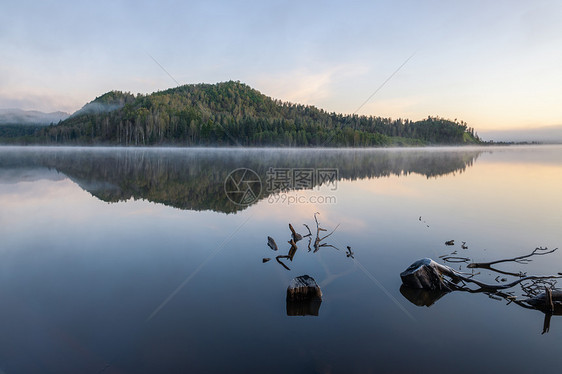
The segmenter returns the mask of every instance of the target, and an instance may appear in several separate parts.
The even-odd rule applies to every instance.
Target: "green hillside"
[[[466,124],[432,117],[419,121],[329,113],[316,107],[284,102],[270,98],[240,82],[231,81],[215,84],[190,84],[146,95],[137,95],[116,91],[109,92],[95,99],[60,124],[47,127],[36,134],[37,142],[53,144],[132,145],[136,146],[165,145],[192,146],[197,145],[232,146],[313,146],[361,147],[370,146],[449,144],[471,144],[480,142],[473,129],[467,128]]]

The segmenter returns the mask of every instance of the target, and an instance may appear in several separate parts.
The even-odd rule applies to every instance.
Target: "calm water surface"
[[[400,273],[414,261],[427,256],[442,263],[440,256],[451,254],[479,262],[527,254],[537,247],[562,247],[562,146],[385,150],[271,150],[0,148],[0,373],[178,373],[263,372],[282,373],[517,372],[557,371],[562,351],[562,318],[553,315],[549,332],[542,335],[544,314],[480,294],[456,292],[444,295],[430,306],[416,306],[416,297],[400,291]],[[286,289],[291,279],[304,273],[316,278],[324,294],[317,316],[293,316],[285,301]],[[234,205],[225,192],[225,179],[236,168],[250,168],[263,184],[259,195],[247,205]],[[315,213],[324,235],[339,227],[318,251],[308,250],[308,238],[302,239],[292,260],[282,259],[289,271],[274,259],[289,252],[290,222],[300,234],[316,233]],[[503,264],[502,270],[540,275],[562,272],[562,250],[525,264]],[[295,179],[284,179],[300,170],[311,172],[315,178],[297,188]],[[490,283],[503,282],[495,272],[481,271],[477,278]],[[337,171],[336,179],[319,180],[319,171]],[[274,253],[266,244],[268,235],[276,240],[280,250]],[[283,178],[285,189],[277,195],[269,189]],[[447,264],[464,270],[465,263]],[[349,245],[355,256],[345,255]],[[443,244],[454,238],[456,246]],[[519,297],[521,288],[511,290]]]

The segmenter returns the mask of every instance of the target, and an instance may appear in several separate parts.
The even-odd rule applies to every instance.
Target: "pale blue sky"
[[[0,13],[0,108],[16,107],[24,109],[75,111],[93,98],[113,89],[145,94],[177,85],[151,58],[151,54],[180,84],[239,80],[274,98],[315,105],[330,111],[353,113],[410,55],[415,55],[358,113],[363,114],[418,119],[431,115],[462,119],[478,130],[562,125],[562,1],[348,1],[344,2],[318,1],[47,1],[3,0]]]

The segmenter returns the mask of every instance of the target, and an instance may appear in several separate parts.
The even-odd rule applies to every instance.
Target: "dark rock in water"
[[[271,258],[263,258],[262,261],[262,263],[265,263],[271,260]]]
[[[291,281],[287,291],[287,295],[286,299],[287,305],[287,316],[304,316],[309,315],[318,316],[319,309],[322,301],[322,293],[320,288],[312,277],[304,275],[295,278]]]
[[[450,269],[438,264],[434,261],[428,258],[424,258],[415,262],[406,269],[405,271],[400,274],[403,284],[408,287],[419,289],[445,291],[451,291],[444,281],[442,275],[445,274],[449,275]]]
[[[268,237],[268,243],[267,243],[269,247],[273,250],[277,251],[278,249],[277,245],[273,238],[269,236]]]
[[[445,290],[428,290],[417,288],[413,288],[401,285],[400,289],[400,293],[409,301],[413,304],[417,306],[424,306],[428,307],[432,305],[443,296],[449,292]]]
[[[312,298],[322,298],[322,293],[314,278],[307,275],[303,275],[295,278],[291,281],[289,286],[287,290],[287,299],[294,300],[304,300]]]
[[[455,245],[454,240],[448,240],[450,241],[446,241],[445,243],[447,246],[451,246]]]

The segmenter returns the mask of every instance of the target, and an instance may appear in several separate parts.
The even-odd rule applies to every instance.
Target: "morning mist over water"
[[[549,332],[542,335],[544,314],[478,293],[451,292],[434,299],[404,291],[399,274],[416,260],[427,257],[468,273],[467,262],[449,263],[442,259],[461,257],[475,263],[526,255],[538,247],[556,248],[560,241],[562,149],[556,146],[527,147],[346,150],[218,149],[0,148],[0,189],[2,252],[0,291],[5,299],[2,352],[19,352],[2,356],[2,370],[9,372],[99,372],[180,372],[191,371],[224,372],[236,367],[273,372],[363,372],[375,367],[384,372],[414,370],[420,365],[431,365],[434,350],[442,352],[441,363],[455,366],[463,352],[448,342],[452,331],[473,347],[480,360],[465,362],[461,371],[499,371],[510,365],[498,358],[498,351],[539,356],[552,351],[538,362],[517,363],[516,371],[555,365],[554,343],[562,334],[557,315],[552,316]],[[255,171],[262,185],[261,194],[247,204],[230,200],[224,183],[232,171],[241,167]],[[305,274],[314,278],[322,292],[321,302],[307,307],[288,303],[285,292],[292,279]],[[532,275],[557,274],[562,262],[557,251],[524,264],[508,263],[498,266],[502,271]],[[519,278],[480,269],[473,272],[475,279],[491,284],[505,284]],[[285,189],[268,191],[268,178],[284,176]],[[316,170],[336,170],[335,178],[318,183]],[[291,253],[289,224],[303,237]],[[510,290],[521,300],[524,291],[518,286]],[[296,188],[297,176],[313,175]],[[277,251],[268,246],[268,237],[275,239]],[[331,234],[315,247],[315,238]],[[413,360],[402,360],[404,350]]]

